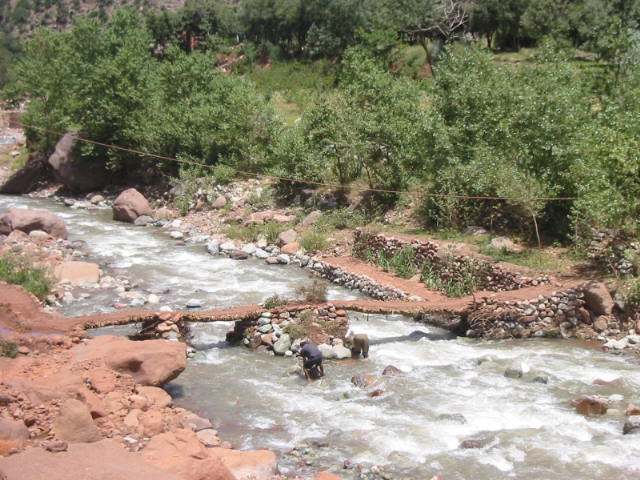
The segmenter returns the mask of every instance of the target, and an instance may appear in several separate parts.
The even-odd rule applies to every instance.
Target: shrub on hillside
[[[43,269],[35,267],[24,258],[11,253],[0,256],[0,280],[13,284],[19,285],[40,299],[44,299],[49,293],[51,289],[51,281],[47,272]]]

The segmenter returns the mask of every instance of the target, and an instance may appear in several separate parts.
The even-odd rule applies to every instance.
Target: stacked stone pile
[[[539,296],[533,300],[497,302],[491,299],[483,299],[480,307],[469,314],[467,335],[471,337],[493,339],[543,337],[556,337],[586,339],[595,339],[604,342],[604,348],[619,350],[625,349],[640,350],[640,336],[632,319],[622,316],[614,317],[612,309],[601,309],[602,304],[593,300],[593,286],[589,284],[579,289],[571,289],[560,292],[553,292],[547,296]]]
[[[395,288],[378,284],[366,275],[346,272],[339,267],[332,266],[324,262],[312,260],[309,264],[309,268],[319,276],[339,285],[352,289],[358,290],[374,298],[382,300],[406,300],[409,298],[407,294]]]
[[[270,351],[277,355],[292,356],[298,349],[301,338],[306,338],[319,345],[330,343],[330,337],[343,337],[347,330],[348,320],[346,311],[337,308],[332,304],[328,303],[320,306],[298,305],[292,305],[274,309],[252,318],[236,322],[234,330],[228,333],[227,340],[234,342],[241,342],[246,346],[253,349],[262,349]],[[323,352],[330,357],[330,352]]]
[[[469,314],[468,321],[469,325],[468,336],[494,339],[513,338],[574,336],[584,326],[592,326],[593,322],[589,313],[584,307],[584,293],[573,289],[562,292],[553,292],[548,296],[540,296],[531,300],[498,302],[493,299],[487,298],[483,299],[480,308]]]
[[[528,286],[536,286],[542,284],[549,283],[550,279],[545,275],[532,278],[523,275],[519,272],[511,269],[507,270],[499,265],[491,263],[483,259],[451,254],[439,250],[438,245],[427,240],[404,240],[382,234],[373,233],[359,228],[354,234],[354,245],[353,249],[356,256],[361,256],[367,252],[379,252],[390,258],[397,252],[406,247],[412,248],[415,253],[415,266],[420,269],[426,262],[430,263],[433,271],[444,281],[463,281],[467,275],[472,274],[478,278],[480,289],[491,291],[506,291],[515,290]]]
[[[589,245],[587,254],[591,261],[600,268],[607,270],[612,270],[623,275],[631,275],[637,273],[637,268],[629,259],[630,256],[637,256],[640,252],[640,242],[632,241],[619,234],[616,230],[611,229],[599,230],[592,230],[592,240]]]

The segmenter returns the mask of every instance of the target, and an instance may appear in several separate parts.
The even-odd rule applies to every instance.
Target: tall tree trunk
[[[418,34],[418,42],[425,52],[428,71],[428,74],[434,78],[435,78],[435,73],[433,69],[433,59],[428,47],[429,42],[427,36],[422,34]]]

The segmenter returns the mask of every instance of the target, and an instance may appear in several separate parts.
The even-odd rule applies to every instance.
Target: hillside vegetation
[[[300,180],[278,182],[279,194],[287,198],[316,182],[340,186],[338,193],[370,189],[362,208],[374,216],[399,203],[418,202],[419,221],[430,228],[461,229],[471,224],[513,233],[527,239],[589,244],[595,232],[603,232],[627,246],[616,253],[635,263],[639,213],[640,46],[638,1],[485,0],[470,2],[448,0],[354,1],[245,0],[237,3],[199,0],[173,12],[115,8],[113,16],[79,19],[64,33],[45,28],[24,39],[3,93],[9,101],[29,100],[24,123],[61,132],[72,130],[89,139],[171,157],[191,164],[158,159],[87,143],[79,143],[77,155],[82,161],[106,163],[125,180],[150,169],[166,176],[210,176],[227,181],[240,170]],[[34,153],[50,154],[59,136],[27,128],[29,147]]]

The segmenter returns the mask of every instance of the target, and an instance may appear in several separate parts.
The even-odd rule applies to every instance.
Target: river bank
[[[204,253],[202,254],[207,255],[213,260],[211,261],[217,262],[218,265],[220,261],[230,262],[231,266],[231,271],[237,270],[243,262],[238,263],[238,260],[228,260],[218,256],[219,255],[213,256],[208,253]],[[291,268],[293,268],[291,272],[295,272],[297,270],[301,270],[291,267],[287,267],[282,264],[278,266],[271,267],[276,269],[277,277],[283,278],[284,277],[288,277],[292,274],[289,273]],[[169,232],[169,236],[174,242],[173,246],[170,242],[172,246],[169,248],[175,251],[176,247],[181,248],[187,244],[184,238],[177,239],[172,237]],[[130,282],[131,284],[128,291],[124,284],[120,286],[124,289],[124,292],[119,292],[121,293],[130,292],[132,289],[135,293],[135,290],[139,287],[135,287],[136,281]],[[174,231],[176,230],[170,228],[166,229],[159,228],[158,231],[164,231],[161,234],[166,240],[167,236],[167,232]],[[72,304],[77,302],[78,306],[82,304],[82,299],[78,297],[78,298],[70,302]],[[138,231],[148,231],[150,227],[144,228],[141,230],[139,229],[143,227],[139,227]],[[236,248],[241,250],[242,246],[237,244],[233,244]],[[144,295],[148,298],[152,295],[156,295],[158,294],[148,293]],[[86,299],[89,302],[95,301],[95,297]],[[201,243],[198,248],[202,249],[206,243]],[[260,298],[265,298],[266,296],[263,290]],[[142,245],[142,249],[147,249],[148,251],[148,246]],[[629,393],[622,396],[625,398],[629,398]],[[77,206],[73,211],[81,210]],[[260,270],[262,276],[266,270]],[[76,202],[67,202],[74,206],[75,203]],[[287,274],[283,274],[284,270],[282,269],[286,269]],[[413,301],[414,304],[420,304],[417,301]],[[348,478],[352,477],[353,473],[350,474]],[[133,246],[133,242],[131,242],[129,246]],[[515,295],[512,291],[509,295]],[[147,308],[153,305],[154,304],[148,305],[147,304]],[[383,303],[394,303],[392,302],[380,302]],[[108,239],[104,238],[104,241],[108,241]],[[440,471],[442,470],[435,469],[435,471]],[[161,297],[165,294],[161,294],[159,296]],[[206,306],[206,303],[201,306]],[[72,209],[69,207],[62,207],[67,208]],[[139,254],[137,252],[134,256]],[[124,268],[130,268],[129,266]],[[517,292],[515,298],[517,298]],[[182,305],[185,306],[184,302]],[[189,236],[191,233],[189,231]],[[308,448],[307,446],[303,448]],[[594,379],[594,381],[598,379]],[[200,234],[200,232],[197,233]],[[189,248],[191,247],[186,247]],[[265,267],[260,267],[263,268]],[[265,282],[260,282],[263,283]],[[413,372],[416,373],[418,372]],[[383,472],[384,474],[384,469]]]

